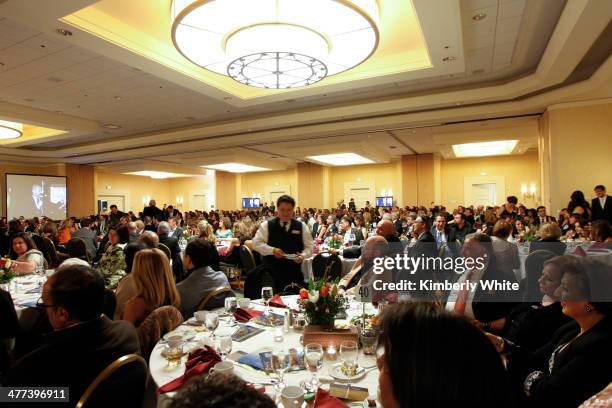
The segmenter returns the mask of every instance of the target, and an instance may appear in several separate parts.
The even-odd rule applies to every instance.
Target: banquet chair
[[[85,391],[79,400],[76,406],[77,408],[110,406],[119,407],[141,407],[148,376],[147,364],[143,357],[135,354],[129,354],[121,357],[114,361],[103,370],[93,381]]]
[[[342,262],[338,255],[334,254],[317,254],[312,261],[312,266],[313,276],[315,280],[321,279],[325,275],[327,275],[327,280],[332,281],[341,276],[342,268]]]
[[[281,296],[297,295],[303,287],[294,282],[292,282],[292,283],[284,287],[281,293]]]
[[[78,237],[74,237],[69,240],[66,244],[67,255],[71,258],[76,258],[84,260],[91,264],[91,261],[87,253],[87,249],[86,244],[83,238]]]
[[[158,249],[159,249],[167,256],[170,261],[172,260],[171,249],[170,251],[169,247],[162,243],[159,243],[158,245]]]
[[[540,296],[539,282],[538,281],[542,274],[543,270],[543,264],[546,260],[554,258],[556,256],[553,252],[546,250],[535,250],[526,257],[524,266],[525,268],[525,276],[519,283],[519,290],[520,298],[526,301],[536,296]]]
[[[155,346],[166,333],[170,332],[183,323],[183,317],[180,311],[173,306],[163,306],[154,310],[143,322],[138,328],[138,334],[141,350],[141,354],[147,361]]]
[[[225,298],[230,297],[235,297],[233,290],[227,287],[218,287],[207,295],[199,304],[197,310],[210,310],[224,306]]]

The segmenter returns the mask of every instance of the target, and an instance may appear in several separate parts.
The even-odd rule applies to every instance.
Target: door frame
[[[464,177],[464,196],[463,205],[468,206],[473,204],[472,191],[472,186],[476,184],[495,184],[496,194],[495,201],[495,205],[505,202],[506,184],[506,176],[479,176],[477,177]]]

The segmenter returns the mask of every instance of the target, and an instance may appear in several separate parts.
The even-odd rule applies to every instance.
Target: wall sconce
[[[178,207],[182,207],[182,206],[184,202],[183,196],[177,196],[176,198],[176,202]]]
[[[143,196],[142,198],[142,202],[144,206],[147,206],[149,204],[150,198],[149,196]]]
[[[384,188],[381,192],[381,196],[384,197],[386,196],[386,191]]]
[[[393,196],[392,189],[387,190],[383,189],[381,192],[381,196],[385,197],[389,196]]]
[[[531,183],[531,184],[528,190],[527,185],[528,184],[522,184],[521,187],[521,193],[523,197],[523,198],[527,199],[531,198],[535,198],[536,188],[536,187],[535,183]]]

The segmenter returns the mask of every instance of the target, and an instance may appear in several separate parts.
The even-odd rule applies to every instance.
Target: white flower
[[[319,294],[318,291],[310,291],[309,294],[308,298],[311,303],[315,303],[317,302],[319,298]]]

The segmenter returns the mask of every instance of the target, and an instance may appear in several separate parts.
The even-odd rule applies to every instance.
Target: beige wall
[[[324,206],[324,202],[327,198],[325,192],[324,176],[325,170],[324,166],[311,163],[299,163],[297,167],[297,190],[299,197],[300,206],[310,208],[321,208]]]
[[[538,153],[532,152],[521,155],[441,160],[441,182],[442,204],[450,208],[454,208],[459,205],[467,205],[472,204],[464,202],[464,177],[491,177],[500,176],[505,177],[505,191],[502,196],[514,195],[518,197],[520,202],[529,207],[535,206],[540,200],[524,199],[521,195],[521,184],[525,184],[529,187],[532,183],[536,183],[536,197],[541,195],[538,157]]]
[[[170,195],[170,179],[153,179],[148,177],[128,175],[101,171],[95,171],[95,178],[96,194],[95,201],[99,196],[116,195],[121,195],[125,197],[125,211],[131,210],[137,213],[143,209],[143,197],[148,197],[156,200],[157,206],[161,208],[164,203],[168,204],[176,202],[174,198]]]
[[[90,215],[96,213],[95,198],[94,167],[85,165],[65,164],[65,174],[67,177],[67,189],[68,215],[79,217]]]
[[[595,185],[602,184],[607,186],[609,193],[612,189],[612,103],[562,108],[556,108],[546,112],[542,122],[542,145],[545,150],[543,154],[549,158],[543,165],[549,167],[542,170],[543,174],[550,173],[550,190],[547,197],[554,212],[566,206],[573,191],[581,190],[589,200],[594,197],[593,189]]]
[[[239,175],[240,183],[237,200],[237,208],[241,208],[241,199],[244,197],[251,197],[255,194],[260,196],[262,202],[270,202],[270,192],[281,187],[286,188],[286,192],[297,198],[298,193],[297,188],[297,170],[294,168],[280,171],[275,171],[244,173]]]

